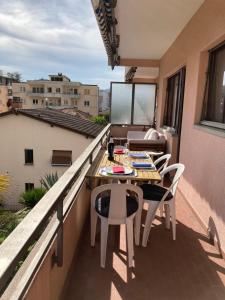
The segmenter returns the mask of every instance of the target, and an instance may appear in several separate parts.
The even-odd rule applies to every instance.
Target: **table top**
[[[92,166],[87,174],[87,177],[91,178],[106,179],[115,179],[128,180],[126,179],[137,181],[150,181],[157,182],[161,181],[161,177],[158,171],[157,170],[145,169],[136,169],[132,167],[132,162],[136,162],[141,163],[143,162],[148,163],[153,163],[151,158],[140,159],[140,158],[137,159],[129,156],[126,154],[114,154],[114,161],[109,161],[108,159],[108,155],[106,151],[104,151],[101,158]],[[108,167],[110,166],[123,166],[128,167],[135,170],[137,176],[131,175],[115,175],[105,176],[99,173],[100,169],[104,167]],[[129,153],[139,153],[142,151],[129,151]]]

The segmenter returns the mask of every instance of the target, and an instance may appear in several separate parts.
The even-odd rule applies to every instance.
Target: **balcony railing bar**
[[[62,203],[68,192],[79,177],[80,174],[86,163],[89,162],[91,156],[100,145],[103,138],[107,138],[111,126],[109,123],[102,131],[99,135],[87,148],[68,170],[64,174],[58,181],[45,195],[42,199],[15,229],[0,247],[0,290],[2,294],[7,285],[15,273],[15,270],[19,263],[27,252],[28,248],[33,242],[35,238],[39,237],[47,223],[59,206],[60,202]],[[59,232],[57,244],[57,252],[56,252],[58,264],[62,264],[61,257],[63,254],[61,249],[63,241],[63,233],[61,234],[61,229],[56,231]],[[59,228],[63,226],[61,215],[61,212],[58,212]]]
[[[1,298],[2,300],[15,299],[21,299],[25,296],[28,289],[40,267],[41,263],[46,255],[57,233],[60,226],[58,219],[54,216],[37,242],[29,255],[26,260],[18,271],[15,275]],[[66,197],[63,209],[63,219],[65,220],[71,209],[73,205],[76,200],[76,196],[78,193],[83,182],[84,182],[86,174],[90,166],[88,165],[82,170],[82,174],[78,178],[71,189],[70,193]]]

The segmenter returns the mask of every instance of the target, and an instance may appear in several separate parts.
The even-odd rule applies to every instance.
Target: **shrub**
[[[15,228],[22,220],[28,213],[29,211],[28,207],[17,212],[13,212],[5,210],[0,209],[0,245],[6,238]]]
[[[48,174],[43,178],[40,180],[41,185],[44,186],[45,189],[48,190],[56,183],[58,179],[58,176],[57,171],[55,174],[51,173],[53,174]]]
[[[97,124],[104,125],[108,124],[107,123],[107,121],[105,117],[106,116],[94,116],[96,117],[92,117],[92,121]]]
[[[0,245],[6,237],[13,231],[16,226],[17,226],[18,222],[17,218],[15,214],[9,211],[6,211],[0,210]]]
[[[44,195],[46,192],[46,190],[42,188],[34,188],[34,189],[26,191],[21,195],[20,203],[24,204],[26,206],[31,208],[35,206]]]
[[[2,192],[4,192],[7,188],[9,185],[9,179],[8,175],[4,175],[0,174],[0,205],[2,204],[3,196],[2,197]]]

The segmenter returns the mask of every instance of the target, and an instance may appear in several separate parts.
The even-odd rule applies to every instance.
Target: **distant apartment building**
[[[107,88],[106,90],[100,90],[99,93],[99,114],[109,114],[110,108],[110,92]]]
[[[65,171],[81,154],[92,141],[101,131],[103,127],[90,121],[77,116],[72,115],[48,108],[45,109],[23,109],[13,110],[0,114],[0,134],[1,138],[0,157],[0,173],[9,175],[10,186],[4,196],[4,206],[9,209],[18,209],[20,205],[18,201],[22,192],[28,189],[40,186],[40,179],[46,175],[57,172],[60,177]]]
[[[12,84],[14,80],[8,76],[0,75],[0,113],[7,111],[9,106],[11,105],[13,99],[12,92]]]
[[[60,73],[56,75],[49,75],[49,79],[31,80],[24,82],[17,83],[13,83],[13,99],[22,101],[22,108],[29,109],[49,107],[62,107],[66,108],[73,107],[79,110],[94,116],[98,115],[99,107],[98,108],[99,94],[99,89],[97,85],[85,84],[78,82],[71,81],[70,78]]]

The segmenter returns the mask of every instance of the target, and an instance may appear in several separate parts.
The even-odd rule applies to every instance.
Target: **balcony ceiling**
[[[119,56],[123,59],[160,59],[178,36],[182,30],[199,8],[203,4],[204,0],[143,0],[139,1],[135,0],[118,0],[115,11],[115,15],[118,21],[117,32],[120,36]]]

